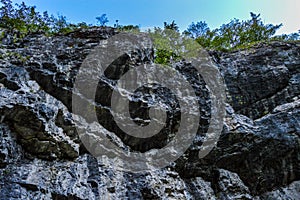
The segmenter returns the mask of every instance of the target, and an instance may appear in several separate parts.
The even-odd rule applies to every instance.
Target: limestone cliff
[[[111,28],[92,28],[88,30],[79,30],[66,35],[48,37],[41,34],[30,35],[17,42],[13,42],[8,35],[4,38],[0,47],[0,186],[0,199],[124,199],[300,199],[300,42],[287,43],[275,42],[268,44],[261,44],[250,49],[227,53],[217,52],[208,52],[224,78],[227,88],[226,116],[222,133],[217,145],[206,157],[199,159],[198,153],[202,135],[210,122],[209,91],[191,64],[183,61],[171,66],[185,75],[193,87],[201,105],[201,113],[198,134],[190,148],[177,160],[167,168],[145,173],[132,173],[120,171],[111,166],[104,165],[91,155],[82,143],[77,133],[72,115],[72,90],[76,75],[84,59],[96,45],[119,33]],[[176,98],[155,86],[151,87],[160,97],[160,101],[167,105],[168,117],[167,126],[157,135],[149,139],[138,139],[127,135],[114,123],[109,104],[112,90],[115,85],[115,79],[130,68],[142,63],[153,63],[153,50],[151,46],[143,46],[119,58],[111,65],[104,78],[100,80],[96,97],[97,104],[96,108],[97,116],[111,140],[124,149],[143,152],[165,146],[176,135],[176,125],[180,118]],[[134,115],[140,118],[146,118],[143,107],[139,103],[143,96],[136,98],[132,105]]]

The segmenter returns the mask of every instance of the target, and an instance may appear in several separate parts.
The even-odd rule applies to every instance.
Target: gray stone
[[[113,159],[96,160],[87,150],[81,141],[76,130],[72,116],[72,91],[76,75],[84,59],[98,44],[118,33],[114,28],[93,27],[89,29],[80,29],[70,34],[47,37],[41,33],[29,35],[15,44],[10,35],[6,35],[1,44],[0,77],[0,200],[16,199],[148,199],[299,199],[300,159],[299,135],[300,131],[300,50],[299,42],[273,42],[245,50],[233,52],[210,52],[213,60],[220,70],[227,86],[228,103],[226,107],[227,113],[222,134],[217,145],[206,157],[199,159],[198,154],[210,121],[210,90],[192,65],[184,61],[175,63],[171,66],[185,76],[194,89],[199,101],[201,114],[198,133],[191,147],[175,162],[163,169],[136,174],[122,171],[115,168]],[[158,149],[164,146],[175,137],[180,119],[179,107],[176,98],[169,92],[156,85],[139,90],[131,105],[133,115],[137,124],[147,124],[149,117],[147,111],[149,106],[140,103],[150,99],[152,91],[158,96],[157,100],[166,107],[168,114],[168,123],[164,130],[155,137],[146,140],[132,137],[126,134],[116,125],[111,114],[110,101],[111,94],[119,77],[130,69],[142,64],[152,64],[154,56],[153,46],[143,44],[140,48],[121,56],[110,65],[105,75],[99,82],[96,98],[96,110],[99,121],[106,131],[96,128],[90,133],[101,131],[122,150],[144,152],[150,149]],[[87,119],[80,124],[81,128],[91,127],[92,122]]]

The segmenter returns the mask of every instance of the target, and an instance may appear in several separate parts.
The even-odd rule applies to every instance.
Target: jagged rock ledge
[[[211,52],[212,58],[221,71],[227,86],[228,103],[226,107],[227,114],[222,134],[218,144],[209,155],[202,159],[198,159],[199,144],[201,146],[201,131],[188,151],[174,163],[167,168],[148,173],[135,174],[118,171],[107,163],[101,163],[88,153],[79,139],[72,119],[71,94],[75,77],[84,59],[99,42],[107,39],[118,33],[114,28],[95,28],[88,30],[79,30],[70,34],[47,37],[41,34],[30,35],[20,42],[16,43],[9,42],[9,38],[4,38],[0,48],[1,57],[0,64],[0,192],[0,200],[15,199],[229,199],[300,199],[300,143],[300,42],[289,43],[275,42],[231,53]],[[173,136],[179,119],[176,100],[170,95],[155,88],[162,101],[167,105],[170,119],[166,128],[155,138],[144,140],[129,137],[117,127],[113,121],[108,104],[114,81],[103,79],[99,83],[97,115],[100,122],[106,129],[115,143],[125,149],[143,151],[164,146]],[[188,63],[180,62],[173,64],[174,68],[181,71],[195,88],[201,104],[200,130],[206,130],[210,115],[208,93],[203,82]],[[125,69],[147,62],[153,61],[153,50],[151,46],[146,46],[119,59],[108,73],[112,76],[118,74],[120,68]],[[136,115],[144,117],[135,103]],[[141,99],[137,98],[136,103]]]

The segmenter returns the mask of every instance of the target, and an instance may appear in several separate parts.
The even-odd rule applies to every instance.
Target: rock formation
[[[84,59],[99,43],[119,33],[113,28],[93,28],[78,30],[69,34],[49,37],[42,34],[32,34],[14,43],[7,34],[0,47],[0,199],[90,199],[204,199],[300,199],[300,42],[273,42],[269,44],[261,44],[253,48],[228,53],[212,51],[208,52],[224,78],[227,88],[226,116],[222,133],[217,145],[206,157],[199,159],[198,154],[202,136],[205,132],[210,121],[209,92],[202,79],[190,64],[184,61],[172,64],[172,67],[185,75],[195,90],[199,100],[201,114],[198,134],[190,148],[176,161],[163,169],[142,173],[123,172],[98,160],[89,153],[79,138],[72,115],[72,91],[76,75]],[[96,97],[97,104],[96,109],[97,117],[112,141],[122,148],[127,150],[144,152],[154,148],[162,148],[176,135],[176,125],[180,118],[179,106],[175,97],[158,86],[153,86],[149,89],[159,96],[159,101],[167,106],[167,126],[157,135],[148,139],[139,139],[126,135],[114,122],[110,108],[110,97],[117,78],[132,67],[142,63],[153,63],[153,48],[146,45],[121,57],[109,66],[105,77],[99,81]],[[149,93],[144,87],[145,94],[136,97],[131,104],[132,116],[144,119],[136,123],[147,123],[147,107],[141,103],[143,99],[147,99]]]

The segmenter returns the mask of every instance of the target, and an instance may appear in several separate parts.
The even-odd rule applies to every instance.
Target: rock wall
[[[175,162],[163,169],[145,173],[132,173],[119,171],[108,161],[102,162],[94,158],[85,148],[78,136],[72,116],[72,90],[76,75],[84,59],[99,43],[118,33],[113,28],[92,28],[88,30],[81,30],[65,35],[49,37],[39,34],[31,35],[16,43],[10,42],[9,37],[5,38],[0,47],[0,171],[0,199],[163,199],[300,199],[300,145],[300,42],[263,44],[249,49],[231,53],[209,52],[221,72],[227,87],[226,117],[222,134],[217,145],[206,157],[199,159],[198,155],[201,137],[206,130],[210,120],[209,92],[202,79],[190,64],[185,62],[174,63],[172,67],[185,75],[193,87],[201,105],[200,129],[194,142],[188,150]],[[177,111],[178,103],[172,95],[156,86],[151,88],[167,106],[168,116],[167,126],[156,136],[148,140],[135,138],[127,135],[114,123],[109,105],[111,92],[115,85],[115,79],[130,68],[142,63],[151,63],[153,59],[153,50],[151,46],[145,46],[121,57],[111,65],[104,78],[100,80],[96,97],[97,104],[96,109],[98,120],[105,128],[108,136],[121,148],[144,152],[150,149],[164,147],[174,136],[181,113]],[[147,95],[135,97],[132,104],[133,115],[145,119],[137,123],[147,123],[145,109],[140,103]]]

